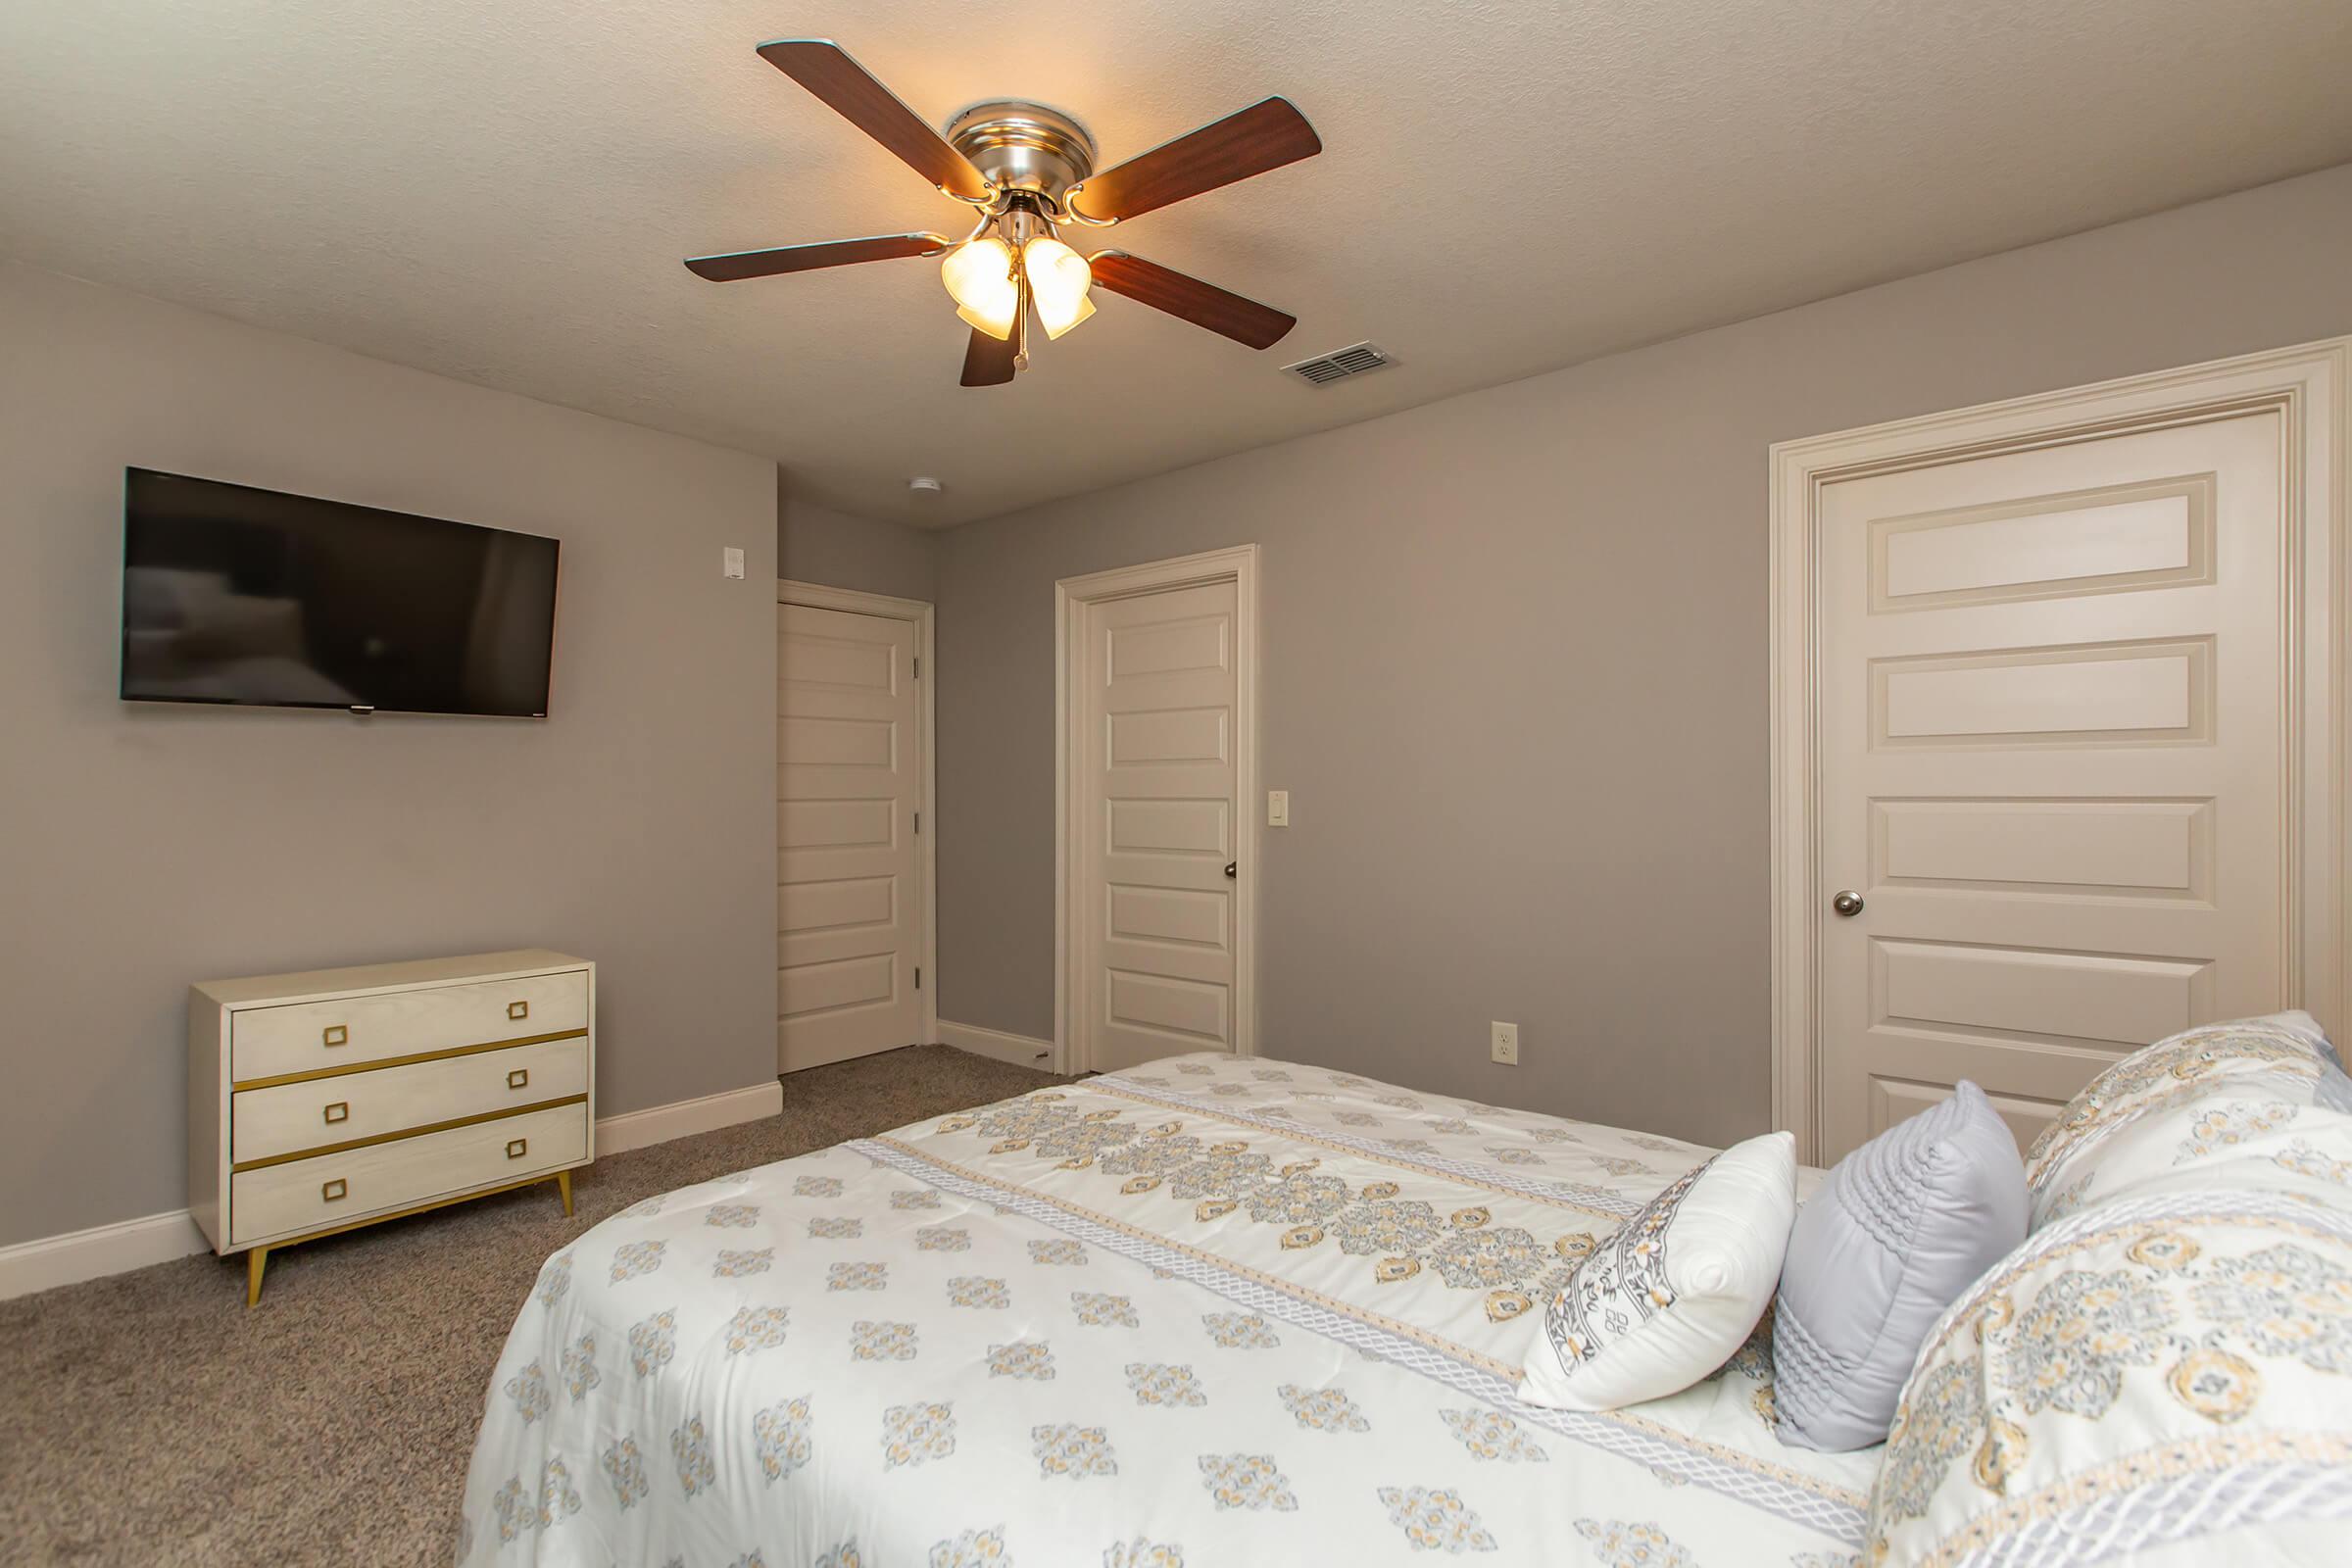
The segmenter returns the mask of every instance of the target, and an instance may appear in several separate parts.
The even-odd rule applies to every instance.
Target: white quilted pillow
[[[1612,1409],[1680,1392],[1716,1370],[1741,1346],[1763,1313],[1777,1286],[1795,1207],[1793,1139],[1783,1131],[1739,1144],[1676,1180],[1590,1256],[1548,1303],[1527,1356],[1519,1396],[1533,1404],[1575,1410]]]

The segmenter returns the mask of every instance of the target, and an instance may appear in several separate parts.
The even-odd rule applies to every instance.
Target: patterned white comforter
[[[1523,1406],[1513,1393],[1539,1302],[1572,1261],[1709,1151],[1669,1140],[1404,1091],[1317,1068],[1204,1054],[1059,1087],[649,1200],[591,1230],[546,1263],[501,1355],[466,1485],[460,1563],[724,1568],[1141,1568],[1398,1563],[1468,1553],[1497,1562],[1824,1568],[1852,1561],[1880,1450],[1834,1456],[1782,1447],[1769,1430],[1768,1332],[1710,1379],[1671,1398],[1600,1417]]]

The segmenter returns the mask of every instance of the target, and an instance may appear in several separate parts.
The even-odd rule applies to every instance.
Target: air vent
[[[1322,385],[1377,369],[1393,363],[1387,354],[1371,343],[1364,342],[1286,366],[1285,369],[1315,385]]]

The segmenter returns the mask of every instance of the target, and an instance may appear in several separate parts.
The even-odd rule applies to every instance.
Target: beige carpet
[[[928,1045],[792,1075],[782,1116],[606,1158],[575,1177],[576,1218],[564,1219],[553,1186],[529,1189],[296,1248],[271,1257],[261,1306],[243,1307],[243,1260],[193,1257],[0,1303],[1,1564],[446,1564],[484,1391],[503,1340],[541,1261],[588,1226],[648,1196],[1040,1087],[1049,1075]]]

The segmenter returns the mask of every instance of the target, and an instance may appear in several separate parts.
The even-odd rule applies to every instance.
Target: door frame
[[[936,660],[934,645],[935,607],[933,603],[779,578],[776,597],[778,605],[833,611],[913,622],[915,630],[915,672],[918,807],[922,828],[917,830],[918,932],[915,960],[927,983],[918,986],[918,1023],[922,1043],[938,1041],[937,891],[937,840],[935,712]],[[780,656],[776,674],[779,696],[784,675]],[[778,1041],[778,1067],[782,1069],[781,1045]]]
[[[2299,566],[2282,588],[2281,636],[2288,668],[2282,930],[2286,1004],[2308,1008],[2339,1039],[2346,1021],[2343,986],[2352,962],[2352,878],[2346,831],[2347,638],[2341,618],[2352,606],[2352,496],[2346,485],[2346,456],[2352,449],[2352,337],[2344,337],[1771,445],[1769,493],[1772,1112],[1775,1126],[1794,1132],[1799,1159],[1814,1161],[1822,1123],[1819,1004],[1823,891],[1818,876],[1819,505],[1823,488],[1838,480],[2196,422],[2227,415],[2278,411],[2286,433],[2284,560]]]
[[[1072,939],[1071,911],[1086,906],[1073,803],[1083,797],[1085,749],[1074,731],[1079,716],[1073,658],[1083,638],[1083,619],[1090,607],[1102,602],[1228,581],[1236,585],[1236,640],[1235,787],[1236,852],[1246,873],[1238,879],[1235,904],[1234,1043],[1237,1057],[1253,1056],[1256,1031],[1255,945],[1261,835],[1257,762],[1258,600],[1259,546],[1252,543],[1059,579],[1054,585],[1055,667],[1055,853],[1054,1070],[1062,1074],[1088,1070],[1088,1064],[1074,1061],[1070,1003],[1081,988],[1078,946]]]

